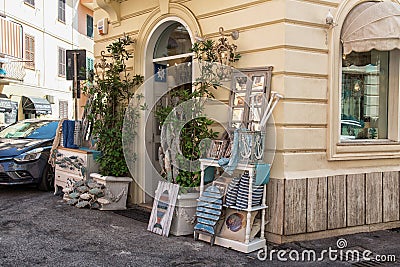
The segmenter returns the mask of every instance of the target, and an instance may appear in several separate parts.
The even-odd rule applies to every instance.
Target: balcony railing
[[[24,62],[19,59],[16,59],[8,57],[3,57],[1,58],[0,59],[0,84],[2,80],[3,81],[11,82],[14,81],[20,81],[22,82],[26,74],[24,66]]]

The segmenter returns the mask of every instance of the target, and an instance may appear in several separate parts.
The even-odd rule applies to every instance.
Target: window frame
[[[65,7],[66,3],[65,0],[58,0],[58,21],[63,22],[61,23],[66,23],[66,12]]]
[[[340,141],[341,129],[341,94],[342,86],[341,82],[342,78],[342,48],[340,40],[341,28],[348,14],[360,1],[352,0],[338,10],[335,20],[337,25],[327,32],[327,36],[329,51],[329,69],[327,77],[328,81],[328,103],[327,140],[327,161],[334,161],[372,159],[381,159],[400,158],[400,97],[399,93],[400,65],[400,51],[394,50],[390,51],[389,73],[391,73],[389,77],[388,102],[388,139],[376,139],[370,140],[366,139],[346,141]]]
[[[25,34],[24,39],[24,45],[25,43],[24,50],[24,58],[26,61],[24,65],[25,68],[33,70],[35,69],[35,36],[29,34]],[[28,62],[28,60],[31,60],[31,62]],[[32,48],[32,50],[30,49],[28,48]]]
[[[385,90],[386,97],[384,96],[383,100],[386,101],[386,114],[381,114],[381,110],[380,103],[378,107],[379,107],[379,123],[385,123],[386,127],[383,132],[385,133],[386,137],[384,138],[375,138],[371,139],[367,138],[353,139],[342,139],[342,134],[340,137],[340,143],[349,143],[366,141],[373,142],[386,141],[390,139],[388,132],[390,128],[389,125],[390,124],[389,119],[389,112],[391,108],[388,104],[390,95],[391,87],[389,82],[391,79],[392,74],[392,70],[390,64],[394,59],[394,61],[398,60],[395,55],[389,51],[378,51],[377,49],[375,53],[387,53],[387,67],[388,83],[383,86],[389,86]],[[341,79],[339,83],[340,83],[341,95],[343,91],[343,79]],[[343,63],[340,67],[342,78],[343,76]],[[381,93],[383,92],[379,89],[381,86],[379,82],[378,87],[378,91]],[[342,119],[343,113],[342,107],[340,113]],[[382,129],[378,128],[378,133],[379,135]],[[342,105],[343,100],[341,96],[340,103]],[[380,73],[377,76],[380,82]],[[342,131],[342,120],[340,127]],[[393,54],[395,58],[390,58]],[[379,93],[379,98],[383,97]],[[369,55],[373,56],[374,54],[372,53]],[[382,127],[379,124],[378,127]],[[362,114],[365,115],[367,114]]]
[[[66,49],[62,48],[63,47],[58,47],[58,76],[61,77],[66,77]],[[61,57],[60,54],[60,53],[62,53]],[[61,58],[61,62],[60,60]]]
[[[91,16],[88,14],[86,14],[86,36],[90,38],[93,38],[94,36],[94,25],[93,16]],[[89,35],[89,27],[90,29],[89,24],[91,27],[91,35]],[[90,19],[88,18],[91,18],[92,24],[90,25],[88,20]]]

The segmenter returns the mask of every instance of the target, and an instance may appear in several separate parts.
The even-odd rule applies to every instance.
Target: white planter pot
[[[192,235],[194,231],[194,223],[195,215],[197,204],[197,200],[199,197],[199,193],[188,193],[186,194],[182,194],[178,196],[170,230],[170,233],[176,236],[187,235]]]
[[[97,173],[91,173],[90,176],[94,181],[104,185],[105,187],[105,194],[104,198],[106,198],[111,203],[105,204],[101,206],[100,210],[122,210],[126,209],[127,196],[129,183],[132,182],[132,178],[128,177],[103,176]]]

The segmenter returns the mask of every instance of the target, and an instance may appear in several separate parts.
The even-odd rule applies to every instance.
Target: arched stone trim
[[[201,28],[194,14],[188,9],[182,5],[174,3],[169,3],[169,13],[164,15],[161,14],[160,7],[151,12],[139,31],[137,38],[137,42],[135,56],[135,69],[140,72],[144,74],[145,66],[145,60],[148,43],[155,30],[162,24],[168,21],[174,21],[179,22],[188,28],[192,43],[195,41],[195,35],[201,36],[202,34]]]
[[[194,14],[188,8],[176,3],[169,3],[169,12],[166,14],[162,14],[162,11],[159,7],[149,14],[147,18],[142,25],[136,38],[136,44],[134,61],[136,73],[139,73],[145,76],[145,80],[151,74],[148,64],[152,64],[152,54],[147,54],[150,49],[154,49],[154,44],[158,33],[160,34],[170,23],[178,22],[185,26],[189,33],[192,43],[194,43],[196,35],[202,35],[201,28]],[[146,159],[138,160],[136,173],[139,185],[135,191],[134,194],[138,196],[136,200],[139,202],[144,202],[145,198],[145,176],[152,172],[146,167],[146,162],[149,160],[146,155]],[[138,138],[144,142],[138,142],[137,151],[146,151],[146,142],[147,138],[143,130],[139,132],[140,138]],[[146,115],[141,117],[139,129],[145,129],[146,122],[145,119]],[[145,91],[144,94],[146,99],[153,99],[152,92]],[[144,186],[143,189],[139,187]]]
[[[340,69],[342,58],[340,39],[341,31],[344,22],[349,12],[356,6],[364,2],[381,2],[378,0],[344,0],[338,7],[334,15],[334,21],[336,26],[328,30],[327,34],[328,34],[329,63],[328,74],[328,109],[327,146],[327,160],[335,160],[341,158],[337,156],[337,145],[340,141],[340,115],[341,77],[341,69]],[[400,3],[400,0],[394,0],[391,2]]]

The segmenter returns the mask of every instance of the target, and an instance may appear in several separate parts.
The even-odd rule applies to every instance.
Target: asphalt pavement
[[[59,196],[55,196],[50,192],[41,192],[34,188],[26,187],[0,187],[0,266],[324,266],[328,265],[335,266],[400,266],[400,230],[390,230],[344,236],[305,242],[297,242],[280,245],[269,244],[266,251],[245,254],[217,246],[212,247],[207,243],[200,241],[194,241],[192,236],[180,237],[162,237],[147,231],[147,224],[114,212],[84,209],[68,206]],[[355,262],[356,251],[360,261]]]

